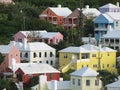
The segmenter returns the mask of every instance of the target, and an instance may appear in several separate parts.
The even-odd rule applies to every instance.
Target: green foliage
[[[63,80],[70,80],[70,75],[73,71],[74,73],[74,70],[70,70],[72,69],[69,70],[66,72],[60,75],[63,77]]]
[[[0,52],[0,64],[4,61],[4,57]]]
[[[6,88],[6,90],[18,90],[15,84],[15,83],[8,79],[0,79],[0,90],[4,90],[2,89]]]
[[[103,86],[104,86],[111,83],[115,81],[116,78],[117,80],[118,75],[114,73],[112,73],[106,70],[98,70],[99,73],[98,78],[100,78],[103,84]]]

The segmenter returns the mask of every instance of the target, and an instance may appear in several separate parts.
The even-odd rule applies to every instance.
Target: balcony
[[[93,30],[98,31],[107,31],[107,28],[96,28]]]

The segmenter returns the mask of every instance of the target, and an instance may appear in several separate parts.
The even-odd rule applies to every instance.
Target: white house
[[[27,42],[25,38],[23,43],[17,42],[16,45],[19,49],[21,53],[20,56],[21,54],[21,60],[24,60],[35,63],[45,63],[49,64],[53,66],[55,66],[56,60],[56,50],[50,46],[43,42]]]
[[[59,81],[53,80],[48,82],[47,80],[46,82],[46,76],[40,76],[39,83],[39,84],[32,87],[30,88],[33,90],[101,90],[102,84],[101,85],[101,80],[97,78],[97,75],[100,74],[90,68],[86,67],[85,67],[81,69],[72,73],[71,74],[71,80],[69,81]]]

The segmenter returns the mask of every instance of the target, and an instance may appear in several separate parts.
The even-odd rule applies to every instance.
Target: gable
[[[113,21],[109,16],[101,14],[102,15],[100,15],[94,19],[94,23],[113,23]]]
[[[42,15],[48,15],[57,16],[49,7],[48,8],[44,10],[41,14]]]

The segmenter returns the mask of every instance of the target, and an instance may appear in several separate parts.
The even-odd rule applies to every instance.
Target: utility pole
[[[23,16],[23,10],[21,8],[20,12],[22,15],[23,20],[22,29],[24,32],[26,30],[25,25],[25,20],[26,18],[24,14]]]

